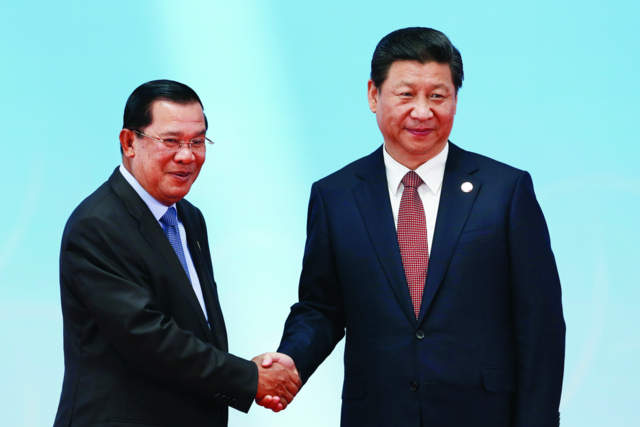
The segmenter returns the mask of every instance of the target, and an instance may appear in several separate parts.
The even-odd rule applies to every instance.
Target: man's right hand
[[[287,355],[280,353],[271,352],[262,354],[252,359],[258,368],[258,389],[256,395],[256,402],[260,405],[277,412],[284,409],[293,399],[299,390],[302,384],[298,372],[292,359]]]

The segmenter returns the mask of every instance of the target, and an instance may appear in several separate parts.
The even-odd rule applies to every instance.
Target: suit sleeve
[[[565,345],[565,325],[562,310],[560,281],[550,243],[548,229],[541,210],[536,200],[530,175],[523,172],[516,185],[512,199],[509,221],[510,270],[517,351],[517,389],[514,425],[518,427],[550,427],[559,425],[559,407],[563,376]]]
[[[332,250],[326,205],[317,182],[312,187],[307,219],[307,237],[299,286],[299,302],[293,305],[286,321],[282,340],[278,350],[292,357],[301,376],[302,381],[306,382],[314,371],[331,352],[337,343],[344,335],[345,324],[341,290],[335,264],[335,256]]]
[[[198,394],[211,401],[225,404],[246,412],[254,399],[257,386],[257,368],[253,362],[242,359],[220,350],[195,336],[192,332],[183,329],[157,305],[152,286],[144,282],[144,271],[130,256],[132,249],[124,251],[128,246],[124,233],[105,221],[92,217],[73,223],[67,231],[61,250],[61,281],[63,288],[63,306],[68,316],[83,320],[89,312],[89,321],[94,322],[99,331],[115,349],[126,363],[150,378],[184,391]]]

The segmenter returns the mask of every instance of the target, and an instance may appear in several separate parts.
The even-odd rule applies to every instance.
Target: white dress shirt
[[[131,173],[121,164],[119,168],[120,173],[142,199],[148,207],[161,228],[160,219],[171,206],[175,208],[175,204],[167,206],[158,201],[145,190]],[[197,272],[195,268],[188,248],[185,229],[178,215],[178,225],[181,243],[185,257],[193,290],[199,302],[205,317],[208,321],[208,318],[203,296]]]
[[[418,193],[424,208],[427,230],[428,245],[429,253],[431,253],[434,232],[446,162],[448,154],[448,141],[443,149],[436,156],[419,166],[415,171],[419,175],[423,182],[418,188]],[[397,230],[398,217],[399,209],[404,187],[401,180],[410,170],[392,157],[387,151],[385,146],[383,150],[383,156],[387,178],[389,195],[393,214],[394,222]]]

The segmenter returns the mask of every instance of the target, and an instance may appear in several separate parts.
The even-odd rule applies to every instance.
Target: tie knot
[[[403,177],[402,182],[405,187],[418,188],[423,182],[419,175],[413,171],[410,171]]]
[[[168,226],[177,226],[178,222],[176,209],[174,207],[170,207],[160,219],[160,221],[163,225]]]

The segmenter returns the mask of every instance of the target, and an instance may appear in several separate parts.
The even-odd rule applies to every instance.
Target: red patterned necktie
[[[423,291],[426,282],[428,263],[428,246],[426,222],[423,206],[417,190],[423,181],[414,171],[410,171],[401,179],[404,187],[399,209],[397,231],[399,245],[406,278],[416,317],[417,319],[419,315]]]

